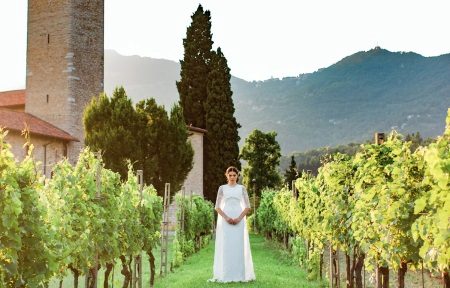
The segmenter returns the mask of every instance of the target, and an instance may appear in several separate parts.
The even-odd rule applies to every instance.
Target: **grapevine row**
[[[450,238],[450,108],[445,133],[427,147],[422,147],[412,152],[410,148],[411,143],[403,141],[401,136],[393,131],[383,145],[365,144],[354,157],[338,153],[327,158],[319,169],[317,178],[307,174],[296,180],[297,197],[293,197],[291,192],[286,189],[264,191],[256,216],[259,229],[268,236],[276,236],[282,238],[286,235],[295,235],[294,248],[300,263],[308,256],[308,261],[317,262],[326,245],[330,245],[334,254],[337,249],[346,253],[347,265],[347,287],[362,287],[361,270],[364,264],[368,270],[378,270],[378,287],[387,287],[389,268],[398,272],[398,287],[404,287],[404,277],[408,267],[418,268],[422,265],[428,270],[441,273],[445,285],[449,288]],[[304,240],[308,241],[306,249],[302,247]]]
[[[52,277],[64,278],[70,270],[74,275],[74,287],[78,287],[78,278],[82,275],[89,275],[88,287],[92,287],[97,277],[96,273],[100,267],[105,268],[105,287],[107,287],[109,276],[115,263],[120,261],[127,284],[131,281],[131,272],[128,264],[143,251],[149,255],[150,265],[154,265],[152,250],[158,243],[162,209],[162,201],[152,186],[147,186],[140,192],[135,174],[130,167],[127,181],[121,181],[119,174],[104,168],[102,161],[87,148],[81,153],[75,167],[64,160],[54,166],[52,179],[46,179],[40,174],[38,164],[33,161],[31,147],[27,156],[22,162],[16,162],[8,144],[3,141],[7,133],[1,130],[0,140],[0,287],[46,287]]]

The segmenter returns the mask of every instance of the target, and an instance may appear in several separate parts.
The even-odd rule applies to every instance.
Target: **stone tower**
[[[103,91],[104,67],[104,0],[28,0],[27,64],[26,85],[26,100],[25,111],[46,121],[67,132],[77,138],[80,142],[71,142],[67,148],[67,155],[71,162],[76,161],[80,150],[84,145],[84,134],[82,120],[84,108],[91,98]]]

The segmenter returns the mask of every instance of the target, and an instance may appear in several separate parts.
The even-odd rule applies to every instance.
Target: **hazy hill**
[[[316,147],[331,146],[370,139],[375,131],[389,131],[393,128],[402,133],[410,133],[419,131],[424,138],[441,134],[444,128],[446,111],[450,104],[450,54],[433,57],[426,57],[413,53],[395,53],[377,47],[369,51],[359,52],[345,58],[333,65],[315,72],[292,77],[249,82],[233,77],[232,86],[237,119],[241,124],[240,137],[244,138],[255,128],[265,131],[274,130],[278,132],[278,140],[285,155],[293,151],[303,151]],[[168,107],[178,99],[175,81],[179,79],[179,62],[135,56],[122,56],[112,51],[105,51],[105,89],[109,95],[115,85],[123,85],[134,101],[153,96],[160,103]]]

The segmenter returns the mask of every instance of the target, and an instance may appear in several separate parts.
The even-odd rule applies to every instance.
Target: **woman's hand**
[[[242,219],[243,218],[240,217],[232,219],[234,224],[235,224],[235,225],[239,223]]]
[[[235,219],[231,218],[227,216],[226,215],[225,220],[226,222],[232,225],[233,225],[237,224],[235,223]]]

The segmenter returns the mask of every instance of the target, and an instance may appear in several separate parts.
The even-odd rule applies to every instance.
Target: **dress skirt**
[[[249,236],[245,217],[236,225],[229,224],[219,214],[218,218],[216,230],[215,250],[213,271],[214,275],[212,281],[223,282],[245,282],[255,280],[252,258],[250,247]],[[243,193],[233,193],[234,191],[225,191],[221,207],[225,214],[232,218],[237,218],[243,210],[242,200],[241,197],[234,197],[235,195],[239,196]]]

